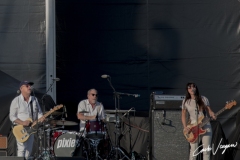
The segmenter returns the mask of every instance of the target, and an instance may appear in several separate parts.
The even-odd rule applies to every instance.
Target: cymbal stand
[[[50,151],[49,153],[47,152],[44,151],[48,150],[49,150],[50,145],[47,146],[48,147],[46,150],[46,137],[44,132],[43,137],[43,142],[44,146],[43,144],[44,150],[43,148],[44,152],[43,151],[40,155],[40,159],[41,158],[45,160],[51,159],[50,158]],[[42,97],[42,99],[41,97],[43,111],[41,112],[45,113],[45,109],[44,98],[47,94],[49,90],[50,90],[53,85],[55,81],[56,80],[53,80],[48,89]],[[49,127],[47,130],[46,129],[48,135],[46,135],[50,137],[50,132],[51,131]],[[42,122],[43,126],[43,132],[44,130],[45,131],[45,121]],[[47,141],[50,141],[50,138],[48,138]]]
[[[114,149],[110,152],[109,156],[111,156],[111,152],[114,152],[115,154],[115,155],[114,159],[119,160],[120,158],[123,159],[126,157],[129,160],[131,159],[124,153],[120,147],[120,138],[119,140],[120,134],[120,130],[121,126],[119,114],[120,106],[120,95],[123,93],[117,92],[116,91],[111,82],[111,77],[109,77],[111,76],[107,77],[107,79],[110,85],[114,92],[115,108],[116,111],[115,112],[116,121],[115,126],[115,146],[111,148],[113,148]],[[122,158],[120,154],[124,155],[123,156]],[[111,157],[110,157],[111,159],[113,158]]]

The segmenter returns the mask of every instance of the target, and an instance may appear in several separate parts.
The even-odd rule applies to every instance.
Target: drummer
[[[89,99],[82,100],[78,105],[78,109],[77,116],[80,121],[80,132],[84,132],[82,131],[86,130],[85,127],[86,121],[91,120],[89,121],[100,120],[104,120],[105,118],[104,112],[104,108],[102,104],[101,103],[97,101],[98,97],[98,93],[96,89],[89,89],[87,93],[87,98]]]

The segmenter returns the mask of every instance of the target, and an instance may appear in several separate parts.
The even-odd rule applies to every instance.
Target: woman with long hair
[[[202,119],[200,118],[206,117],[209,115],[212,119],[216,119],[214,112],[211,110],[209,102],[207,98],[203,96],[200,95],[198,88],[196,84],[191,82],[192,83],[187,83],[186,88],[186,93],[185,98],[182,103],[182,122],[184,130],[184,133],[189,133],[190,136],[191,131],[192,133],[191,127],[193,127],[200,123]],[[199,152],[198,149],[199,142],[202,141],[203,150],[206,149],[206,151],[203,151],[203,160],[210,160],[210,155],[211,151],[207,150],[208,146],[209,148],[211,144],[212,132],[211,125],[209,122],[201,128],[206,131],[206,133],[199,135],[199,136],[195,141],[191,141],[190,144],[190,151],[189,160],[195,160]],[[188,122],[186,119],[187,115],[189,118]]]

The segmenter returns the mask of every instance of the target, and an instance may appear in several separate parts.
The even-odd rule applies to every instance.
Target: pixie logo
[[[64,139],[58,140],[57,147],[58,148],[70,148],[75,147],[75,139],[69,138],[71,139],[67,139],[63,138]]]

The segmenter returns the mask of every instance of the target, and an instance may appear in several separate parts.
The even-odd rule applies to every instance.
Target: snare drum
[[[87,138],[96,139],[100,139],[104,138],[104,137],[106,133],[105,129],[105,125],[103,121],[98,121],[99,120],[95,121],[87,121],[86,124],[86,131],[87,135],[86,136]]]

